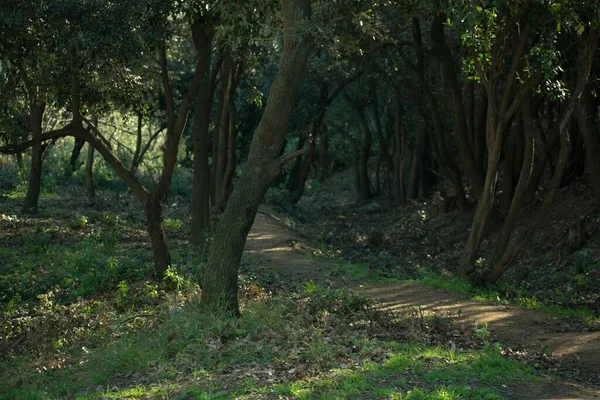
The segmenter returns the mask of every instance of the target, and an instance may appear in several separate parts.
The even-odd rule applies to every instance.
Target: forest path
[[[246,257],[255,258],[258,268],[294,280],[313,281],[319,283],[333,282],[347,285],[356,291],[374,299],[384,308],[399,312],[410,311],[419,306],[424,312],[433,311],[454,316],[457,321],[482,324],[487,323],[487,328],[502,345],[517,351],[551,354],[550,359],[558,363],[558,368],[577,379],[586,382],[586,386],[562,381],[547,381],[510,389],[516,399],[600,399],[600,332],[585,332],[576,324],[571,324],[565,319],[542,311],[530,310],[508,305],[479,303],[454,293],[438,290],[416,283],[409,282],[378,284],[369,284],[358,282],[343,282],[339,276],[340,266],[334,262],[313,257],[309,240],[291,229],[269,214],[259,212],[248,238],[245,249]]]

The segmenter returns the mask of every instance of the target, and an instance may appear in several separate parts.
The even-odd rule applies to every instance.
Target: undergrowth
[[[310,398],[366,398],[427,399],[500,399],[509,384],[539,379],[532,368],[502,356],[497,348],[488,345],[467,328],[459,339],[452,335],[458,328],[451,318],[433,315],[396,315],[379,309],[369,300],[344,290],[334,290],[310,283],[295,290],[270,296],[260,291],[243,294],[246,299],[241,319],[222,319],[208,312],[193,297],[180,307],[162,310],[146,323],[122,332],[107,342],[71,350],[68,355],[57,351],[54,356],[70,358],[61,368],[52,368],[52,359],[43,363],[34,355],[4,360],[2,364],[4,386],[0,390],[3,398],[203,398],[207,399]],[[104,329],[118,329],[114,323]]]

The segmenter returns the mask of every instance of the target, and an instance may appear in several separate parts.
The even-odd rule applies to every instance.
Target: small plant
[[[97,239],[99,243],[109,248],[114,248],[121,240],[121,235],[119,231],[111,229],[104,229],[100,231]]]
[[[177,272],[173,267],[169,267],[165,273],[165,275],[163,279],[166,284],[170,288],[174,290],[180,291],[183,286],[185,279],[180,275]]]
[[[165,229],[170,230],[178,230],[182,228],[183,224],[180,220],[174,219],[168,219],[168,218],[163,221],[163,225]]]
[[[586,273],[600,269],[600,262],[594,258],[593,250],[586,248],[580,250],[575,253],[575,260],[574,265],[575,269],[578,274],[582,274]]]
[[[121,221],[119,215],[105,214],[103,220],[106,225],[113,226],[117,226],[119,225]]]
[[[86,216],[82,215],[77,215],[71,219],[71,224],[70,224],[73,229],[78,229],[86,227],[88,223],[88,219]]]
[[[491,338],[491,334],[489,330],[488,331],[488,326],[487,322],[486,322],[481,325],[476,324],[474,330],[477,337],[483,341],[486,345],[489,344],[490,338]]]
[[[117,288],[116,309],[121,312],[125,310],[128,297],[129,288],[127,283],[123,280],[118,283]]]

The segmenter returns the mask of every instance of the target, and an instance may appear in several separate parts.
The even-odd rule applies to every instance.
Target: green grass
[[[391,356],[383,362],[379,363],[368,361],[354,369],[335,369],[321,376],[287,384],[278,385],[276,389],[278,394],[301,399],[321,398],[325,399],[378,397],[378,398],[412,399],[498,399],[502,398],[493,386],[500,386],[503,381],[517,380],[521,379],[536,380],[536,375],[531,369],[507,359],[492,351],[457,354],[449,350],[438,347],[426,347],[416,344],[400,344],[392,342],[377,342],[375,346],[382,346]],[[469,384],[484,383],[492,386],[473,387]]]
[[[33,356],[2,364],[5,385],[0,389],[1,398],[155,398],[248,399],[281,396],[300,399],[375,398],[418,399],[500,399],[503,385],[523,381],[535,381],[539,378],[532,368],[503,356],[492,346],[479,349],[453,349],[414,340],[401,341],[390,339],[413,323],[405,317],[391,317],[383,323],[369,300],[343,290],[333,290],[309,283],[302,289],[244,303],[242,318],[219,319],[193,300],[175,313],[167,311],[160,314],[156,324],[131,331],[83,352],[72,350],[73,363],[65,369],[36,372],[34,366],[39,364]]]

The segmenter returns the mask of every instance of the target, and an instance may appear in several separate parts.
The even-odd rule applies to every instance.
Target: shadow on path
[[[600,399],[600,336],[600,332],[583,332],[564,319],[541,311],[523,309],[513,306],[481,303],[469,300],[459,295],[410,282],[370,285],[352,281],[351,288],[377,301],[382,308],[400,312],[418,307],[425,311],[448,313],[463,321],[472,321],[480,324],[487,323],[488,329],[503,346],[537,352],[544,350],[552,353],[551,358],[559,362],[561,367],[576,370],[579,376],[589,383],[589,387],[567,382],[542,382],[538,384],[523,384],[523,388],[512,388],[511,392],[519,394],[514,399]],[[285,278],[323,283],[335,279],[335,271],[339,271],[339,265],[312,257],[309,241],[270,215],[259,212],[246,244],[246,254],[259,258],[259,268],[276,272]]]

